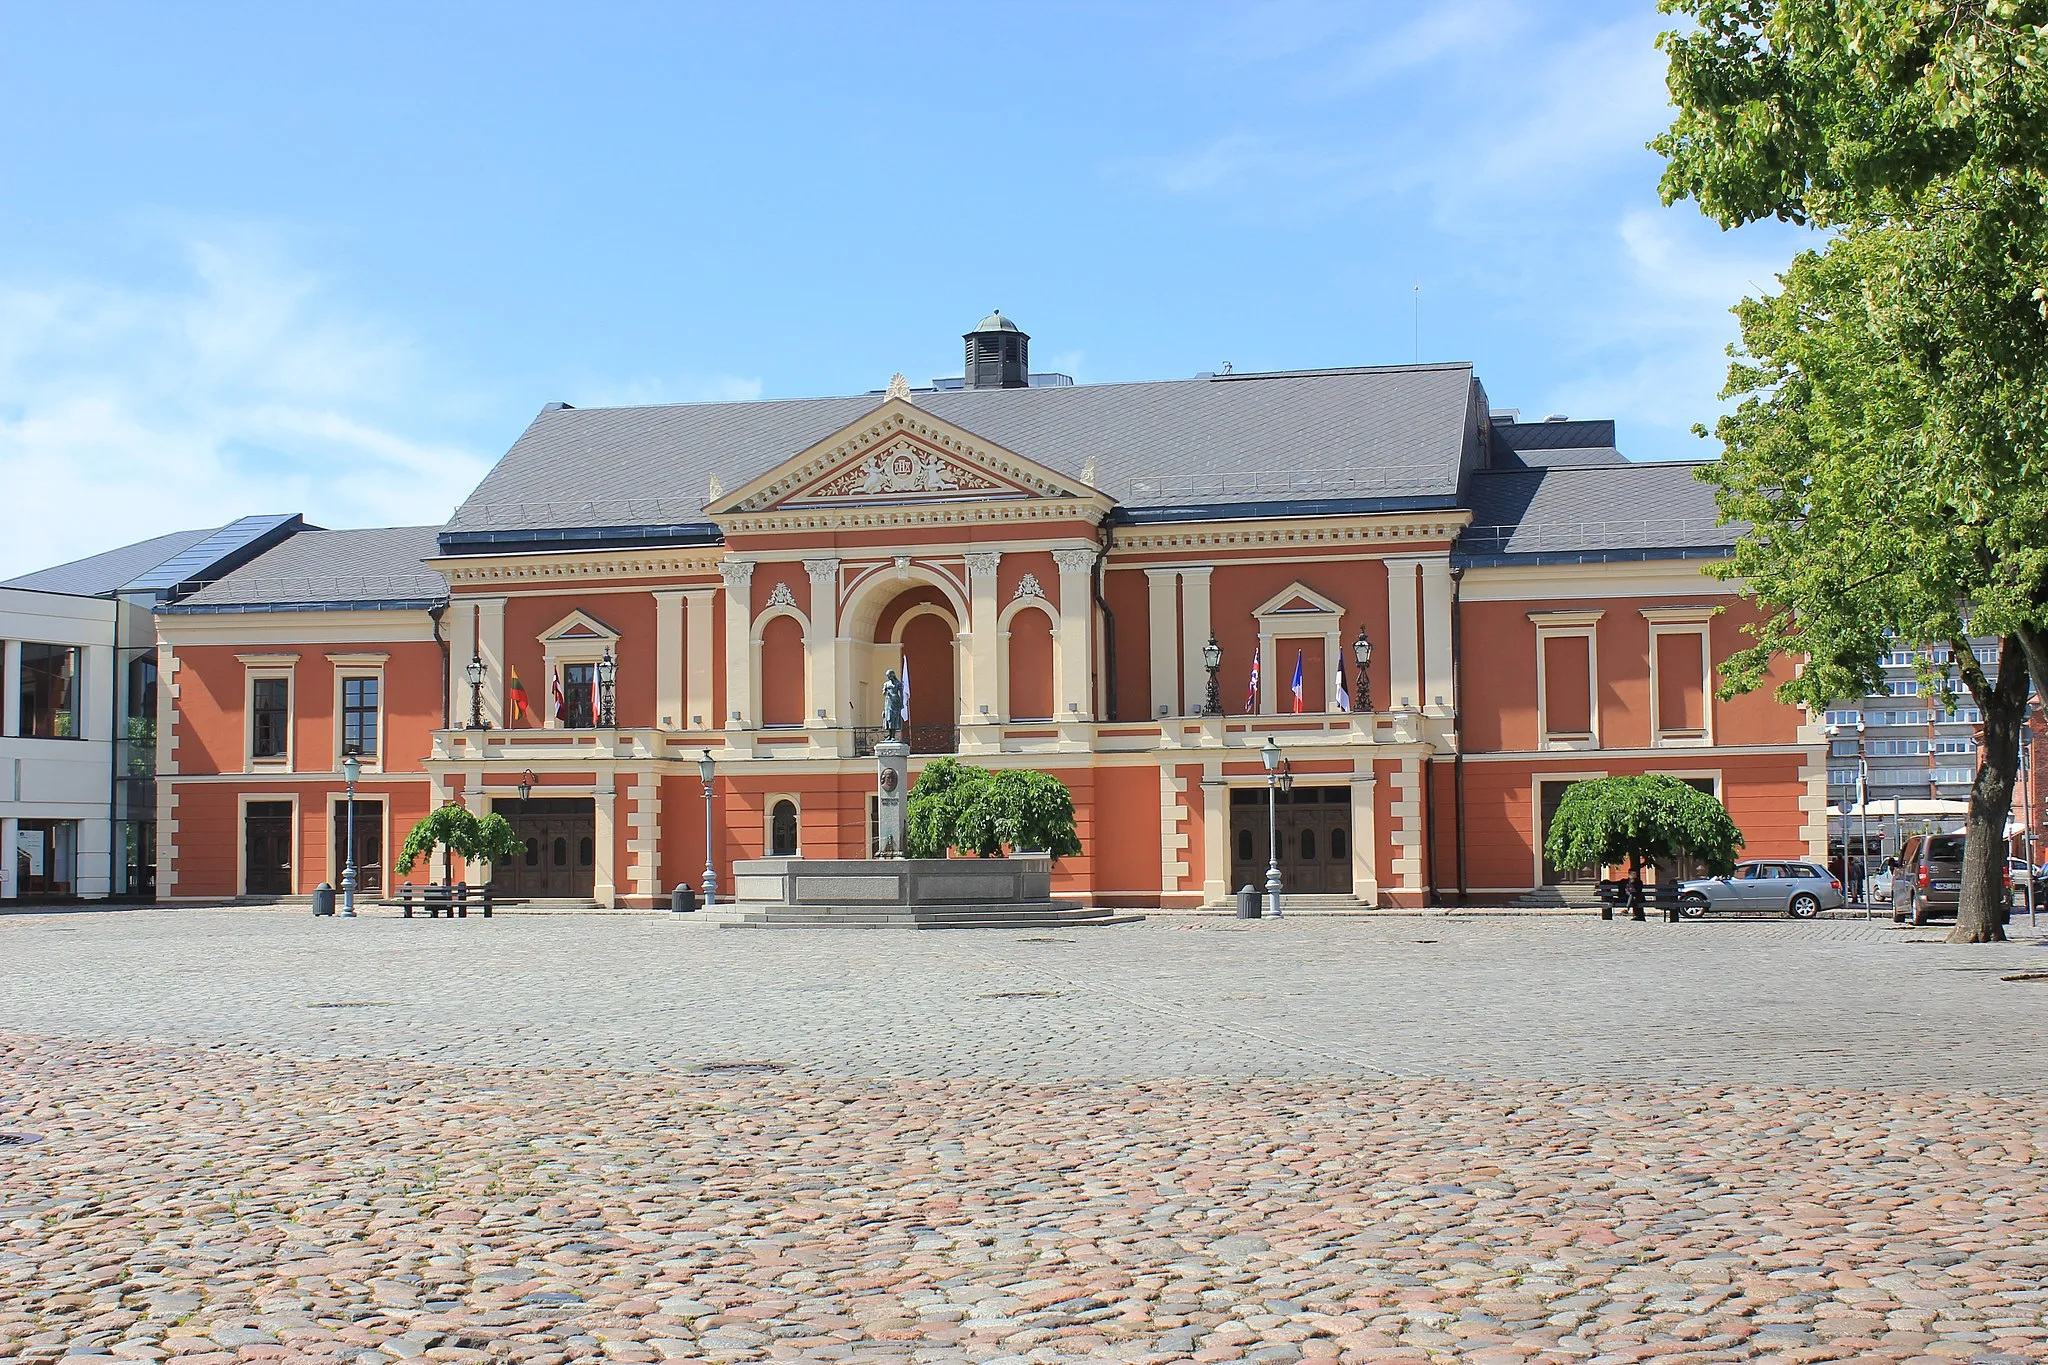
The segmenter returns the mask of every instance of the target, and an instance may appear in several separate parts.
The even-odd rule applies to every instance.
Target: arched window
[[[1240,830],[1238,842],[1238,854],[1239,860],[1249,862],[1254,859],[1254,851],[1253,836],[1251,830]]]
[[[1331,830],[1330,856],[1333,861],[1342,859],[1347,856],[1347,839],[1346,832],[1341,828]]]
[[[1306,829],[1301,832],[1301,859],[1306,860],[1313,860],[1316,856],[1316,841],[1314,831]]]
[[[540,859],[540,847],[538,838],[530,837],[525,841],[524,864],[530,867],[538,866]]]
[[[776,802],[771,811],[768,857],[794,857],[798,851],[798,810],[795,802],[785,799]]]
[[[594,855],[594,844],[592,838],[584,837],[579,842],[578,853],[580,866],[592,866]]]
[[[565,838],[559,836],[554,839],[552,851],[554,865],[558,867],[567,865],[567,842]]]

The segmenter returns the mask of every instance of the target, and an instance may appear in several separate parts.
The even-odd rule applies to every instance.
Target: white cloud
[[[8,494],[0,519],[0,576],[42,567],[172,530],[216,525],[253,512],[302,511],[322,525],[416,524],[441,520],[490,466],[484,453],[419,434],[439,405],[416,348],[389,328],[352,314],[318,277],[289,265],[261,235],[244,230],[184,244],[184,276],[174,287],[142,289],[88,280],[0,280],[0,460],[0,485]]]
[[[751,401],[763,397],[764,385],[762,378],[716,374],[712,375],[684,375],[671,378],[645,377],[620,383],[602,382],[575,389],[566,400],[576,407],[626,407],[682,403]]]

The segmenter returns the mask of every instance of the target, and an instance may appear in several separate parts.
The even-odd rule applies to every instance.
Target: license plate
[[[1951,881],[1949,882],[1935,882],[1933,885],[1935,890],[1946,891],[1954,891],[1959,890],[1959,883]]]

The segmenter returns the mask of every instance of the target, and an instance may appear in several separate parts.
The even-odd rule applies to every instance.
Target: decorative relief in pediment
[[[996,479],[981,469],[925,447],[909,439],[902,439],[881,450],[871,451],[828,474],[825,478],[789,498],[783,505],[875,499],[893,501],[920,497],[969,495],[1022,496],[1024,491]]]

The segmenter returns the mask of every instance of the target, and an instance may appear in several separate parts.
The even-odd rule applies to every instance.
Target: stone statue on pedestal
[[[902,683],[893,669],[887,671],[882,688],[883,731],[885,740],[893,741],[902,738],[907,730]]]

